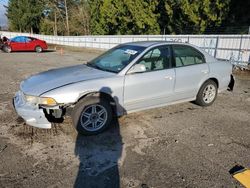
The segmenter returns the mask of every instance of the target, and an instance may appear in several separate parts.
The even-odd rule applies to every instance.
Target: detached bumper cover
[[[233,75],[231,75],[230,83],[229,83],[228,87],[228,91],[233,91],[234,86],[235,82],[235,79]]]
[[[18,91],[13,99],[13,104],[17,114],[23,118],[27,124],[35,127],[48,129],[51,128],[51,124],[47,119],[42,109],[39,109],[35,106],[33,106],[25,102],[23,94],[19,90],[19,93]]]

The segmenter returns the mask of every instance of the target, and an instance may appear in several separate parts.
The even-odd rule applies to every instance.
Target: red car
[[[9,53],[13,51],[35,51],[39,53],[48,48],[46,42],[42,40],[37,39],[32,37],[20,36],[18,36],[8,40],[3,47],[3,49],[4,51]]]

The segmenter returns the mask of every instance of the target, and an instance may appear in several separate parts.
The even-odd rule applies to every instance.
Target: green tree
[[[57,35],[58,33],[56,29],[55,28],[55,23],[51,18],[50,20],[47,16],[41,20],[40,27],[40,32],[41,34],[52,35]]]
[[[228,14],[230,0],[202,0],[204,1],[196,0],[159,0],[158,9],[160,13],[159,23],[162,30],[166,31],[166,33],[173,34],[185,34],[189,33],[196,34],[204,33],[208,27],[219,27]]]
[[[138,1],[130,0],[125,1],[115,0],[105,0],[99,1],[95,0],[90,2],[91,14],[91,28],[92,34],[159,34],[160,30],[159,24],[157,23],[157,19],[159,15],[156,12],[157,0],[136,0]]]
[[[250,24],[250,16],[249,12],[250,8],[250,1],[248,0],[231,0],[230,5],[229,12],[227,17],[224,22],[223,21],[222,27],[225,31],[226,32],[231,34],[233,33],[244,34],[248,33]]]
[[[40,1],[32,0],[9,0],[9,3],[7,9],[7,15],[9,23],[9,28],[11,31],[30,32],[39,33],[40,22],[42,18],[43,14],[43,5]]]
[[[67,31],[67,27],[65,19],[65,9],[63,5],[62,6],[61,1],[55,0],[42,0],[44,4],[44,17],[41,21],[40,27],[42,35],[43,34],[47,34],[52,35],[50,34],[59,35],[65,35]]]
[[[94,34],[98,35],[133,34],[158,34],[162,33],[171,34],[198,34],[216,32],[220,29],[224,28],[225,32],[231,32],[230,26],[239,27],[246,25],[241,32],[246,32],[250,21],[250,14],[248,14],[250,2],[243,0],[151,0],[128,0],[124,1],[118,0],[43,0],[39,1],[33,0],[9,0],[9,4],[7,8],[7,16],[9,20],[9,28],[13,31],[30,32],[59,35],[83,35]]]

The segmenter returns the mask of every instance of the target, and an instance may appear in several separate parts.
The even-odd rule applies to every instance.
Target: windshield
[[[118,73],[140,54],[145,48],[146,47],[127,45],[124,45],[113,48],[102,55],[91,61],[87,64],[87,65],[101,70]]]

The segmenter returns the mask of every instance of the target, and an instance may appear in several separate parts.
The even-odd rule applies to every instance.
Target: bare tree
[[[85,35],[90,33],[90,26],[89,28],[90,22],[90,14],[89,5],[87,1],[85,0],[43,0],[44,4],[45,2],[48,10],[44,11],[46,12],[44,20],[43,30],[45,33],[48,32],[51,34],[58,35]]]
[[[89,19],[90,21],[90,13],[89,8],[87,3],[83,1],[80,1],[80,3],[75,5],[76,6],[72,6],[69,13],[70,13],[70,18],[69,20],[71,25],[70,26],[70,30],[71,34],[76,35],[86,35],[90,34]]]
[[[71,34],[70,33],[69,26],[69,18],[68,13],[67,0],[64,0],[64,4],[66,17],[66,25],[67,29],[66,27],[67,31],[67,35]]]

